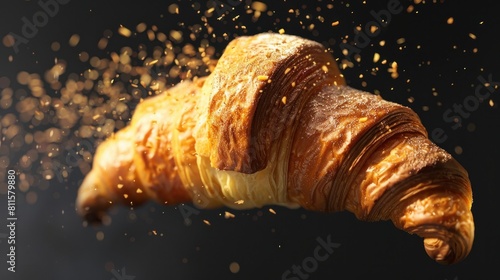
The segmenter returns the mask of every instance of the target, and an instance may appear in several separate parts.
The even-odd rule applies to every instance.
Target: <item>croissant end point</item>
[[[424,238],[424,246],[426,251],[428,255],[438,263],[447,265],[457,263],[461,261],[468,253],[461,250],[460,244],[453,244],[451,239],[447,241],[436,237],[430,238]]]
[[[83,218],[83,220],[90,224],[100,224],[102,223],[102,219],[106,214],[106,212],[107,208],[98,207],[92,206],[88,206],[92,204],[90,203],[86,203],[85,202],[77,204],[76,210],[79,215]],[[96,199],[99,200],[103,200],[101,199]],[[90,201],[91,199],[87,200]]]
[[[424,246],[427,253],[430,257],[439,263],[445,264],[449,264],[454,258],[454,254],[450,247],[448,243],[438,238],[425,238],[424,241]]]
[[[102,217],[106,215],[106,210],[111,206],[109,198],[108,200],[103,193],[101,193],[102,190],[94,179],[93,180],[94,176],[87,176],[83,182],[82,187],[79,191],[78,197],[76,203],[76,210],[79,215],[86,221],[90,224],[100,224],[102,221]]]

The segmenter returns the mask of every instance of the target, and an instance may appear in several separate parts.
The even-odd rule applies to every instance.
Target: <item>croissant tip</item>
[[[437,263],[445,265],[451,265],[459,262],[463,260],[468,253],[468,251],[466,252],[461,251],[459,247],[449,243],[452,241],[447,241],[437,238],[434,237],[430,238],[424,238],[424,246],[426,251],[430,258],[434,259]]]
[[[103,188],[95,181],[93,176],[88,176],[83,183],[78,195],[76,203],[76,212],[83,220],[89,224],[101,224],[104,216],[106,215],[106,211],[111,205],[111,199],[106,197],[106,195],[102,192]]]
[[[102,224],[103,217],[105,214],[105,210],[99,209],[95,208],[97,207],[92,207],[88,206],[89,204],[90,203],[85,203],[77,202],[76,212],[87,224],[94,225]]]

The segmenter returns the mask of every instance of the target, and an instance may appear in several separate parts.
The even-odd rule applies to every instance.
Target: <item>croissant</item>
[[[76,204],[78,213],[89,221],[99,221],[110,206],[117,204],[138,205],[150,199],[168,205],[190,202],[201,208],[227,207],[241,209],[275,205],[326,212],[351,211],[358,219],[368,221],[391,220],[397,228],[422,237],[427,254],[438,263],[451,264],[463,260],[471,250],[474,234],[471,185],[466,170],[449,154],[431,142],[417,114],[407,107],[384,100],[378,96],[348,87],[334,59],[321,44],[292,35],[265,33],[252,36],[242,36],[230,42],[209,76],[184,81],[160,94],[145,100],[137,106],[129,125],[104,141],[97,149],[92,168],[79,188]]]

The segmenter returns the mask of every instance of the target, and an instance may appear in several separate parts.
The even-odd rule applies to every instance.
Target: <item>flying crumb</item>
[[[171,4],[170,6],[169,4],[168,10],[170,14],[179,14],[179,6],[176,4]]]
[[[80,41],[80,36],[78,34],[74,34],[70,37],[69,41],[69,45],[72,47],[73,47],[77,46]]]
[[[398,66],[397,62],[392,62],[391,66],[392,67],[388,69],[388,72],[391,73],[391,77],[394,79],[398,78],[399,76],[398,70]]]
[[[235,215],[227,211],[225,211],[224,215],[225,219],[235,218],[233,217],[235,217]]]
[[[239,263],[235,262],[232,262],[229,266],[229,270],[233,273],[238,273],[240,269],[240,267]]]
[[[285,96],[283,96],[281,101],[282,101],[283,104],[286,104],[287,102],[287,97]]]
[[[132,34],[131,30],[123,26],[120,26],[118,30],[118,33],[123,36],[126,37],[130,37]]]
[[[96,238],[98,241],[102,241],[104,238],[104,233],[102,231],[98,231],[96,234]]]

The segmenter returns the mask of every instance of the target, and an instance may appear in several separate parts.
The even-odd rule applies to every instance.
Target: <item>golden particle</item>
[[[104,238],[104,233],[102,231],[98,231],[96,234],[96,238],[98,241],[102,241]]]
[[[240,269],[240,265],[236,262],[232,262],[231,264],[230,262],[229,268],[232,273],[238,273]]]
[[[98,44],[97,45],[99,49],[104,50],[107,46],[108,43],[108,39],[106,38],[102,38],[98,41]]]
[[[398,73],[398,67],[397,62],[394,61],[393,63],[392,61],[391,68],[387,69],[389,70],[387,71],[391,73],[391,77],[394,79],[398,78],[399,74]]]
[[[234,218],[235,216],[235,215],[227,211],[225,211],[224,215],[225,219]]]
[[[453,17],[449,17],[447,20],[447,24],[451,24],[450,25],[454,23],[454,18]]]
[[[54,51],[59,51],[60,49],[60,43],[58,42],[53,42],[51,45],[51,50]]]
[[[32,205],[36,203],[37,199],[37,194],[33,191],[29,191],[26,195],[26,199],[27,203]]]
[[[136,31],[139,33],[141,33],[145,31],[146,31],[147,27],[148,26],[144,23],[139,23],[136,27]]]
[[[267,9],[267,5],[265,3],[258,1],[254,1],[253,3],[252,1],[251,7],[253,10],[261,12],[265,12]]]
[[[123,26],[120,26],[118,30],[118,33],[123,36],[126,37],[130,37],[132,34],[131,30]]]
[[[183,33],[181,31],[173,30],[171,31],[170,32],[170,37],[174,42],[179,43],[182,41],[183,37]]]
[[[15,39],[12,35],[8,34],[3,37],[3,43],[5,47],[11,47],[15,45]]]
[[[10,85],[10,79],[7,77],[0,77],[0,89],[5,89],[9,87]],[[5,94],[4,93],[2,90],[2,98],[3,98]],[[9,98],[13,95],[11,94],[10,93]]]
[[[79,55],[79,58],[81,62],[87,62],[89,58],[89,54],[88,53],[84,51],[85,52],[81,52]]]
[[[169,5],[168,9],[169,13],[174,14],[179,14],[179,6],[176,4],[173,4]]]
[[[260,81],[267,81],[269,78],[269,76],[267,75],[260,75],[256,78]]]
[[[30,82],[31,78],[28,72],[24,71],[22,71],[18,73],[17,78],[18,83],[22,85],[26,85]]]
[[[72,47],[73,47],[77,46],[80,41],[80,36],[78,34],[74,34],[70,37],[69,41],[69,45]]]

